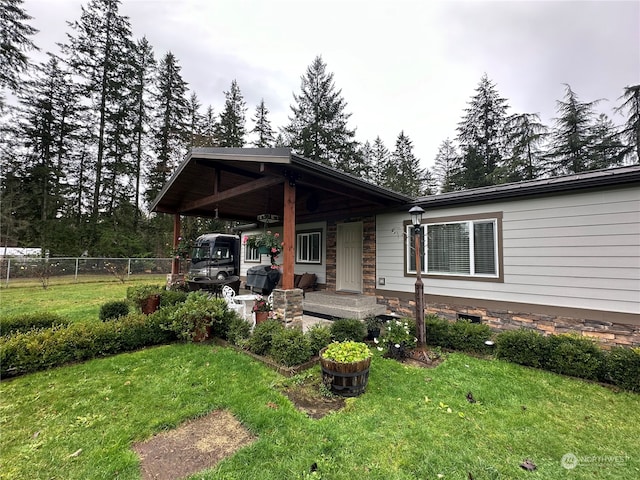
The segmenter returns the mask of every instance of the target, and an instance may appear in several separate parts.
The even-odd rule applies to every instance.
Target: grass
[[[212,469],[194,477],[201,479],[419,479],[467,479],[470,472],[475,480],[516,479],[605,479],[640,478],[640,438],[636,432],[640,421],[640,396],[561,376],[500,361],[453,354],[436,369],[417,369],[375,355],[366,394],[348,401],[344,410],[314,421],[301,414],[277,388],[284,378],[247,356],[230,349],[208,345],[176,344],[105,358],[28,375],[0,383],[0,479],[140,479],[138,459],[131,449],[132,444],[216,409],[228,409],[260,439]],[[124,298],[128,284],[111,282],[88,285],[55,285],[46,290],[36,287],[11,288],[1,291],[0,313],[50,309],[78,321],[97,321],[98,309],[104,301]],[[561,458],[570,452],[584,461],[571,471],[562,467]],[[535,473],[524,471],[518,465],[529,458],[539,467]],[[479,403],[470,404],[465,397],[470,391]],[[308,470],[316,462],[319,471],[312,475]]]
[[[131,444],[215,409],[227,408],[260,439],[198,478],[207,479],[360,478],[383,479],[463,479],[471,472],[475,480],[504,478],[587,479],[640,478],[638,425],[640,421],[640,396],[628,393],[617,393],[601,386],[495,360],[484,360],[453,353],[442,365],[430,370],[408,367],[377,356],[373,359],[369,384],[366,394],[348,401],[345,410],[314,421],[297,411],[275,386],[282,377],[249,357],[229,349],[209,345],[181,344],[144,350],[33,374],[0,384],[1,399],[0,479],[37,479],[139,478],[139,465]],[[590,461],[570,471],[561,466],[561,457],[569,452]],[[538,466],[538,474],[527,473],[518,466],[527,457]],[[465,398],[470,390],[479,403],[471,404]],[[311,476],[308,469],[315,461],[319,472]],[[69,456],[81,449],[79,456]]]
[[[0,289],[0,316],[29,313],[36,311],[50,311],[64,316],[73,321],[97,321],[101,305],[108,301],[126,299],[126,291],[129,286],[141,284],[156,284],[163,285],[166,281],[166,276],[155,275],[128,281],[124,284],[109,276],[101,277],[101,281],[92,283],[62,283],[51,285],[45,290],[41,285],[35,281],[13,285],[7,289]]]

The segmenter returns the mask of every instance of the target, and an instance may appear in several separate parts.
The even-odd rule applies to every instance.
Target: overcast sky
[[[294,0],[122,0],[120,12],[129,17],[135,39],[145,35],[154,48],[156,60],[171,50],[180,62],[183,77],[205,106],[212,105],[219,114],[232,80],[236,79],[247,103],[248,128],[260,99],[264,97],[274,128],[287,124],[294,93],[300,92],[301,77],[316,55],[321,55],[347,103],[351,128],[355,128],[358,141],[373,140],[379,135],[391,151],[401,129],[413,140],[414,152],[426,167],[432,165],[440,143],[447,137],[456,137],[456,126],[483,73],[487,73],[511,107],[510,113],[537,112],[549,124],[555,115],[556,101],[563,97],[565,83],[569,84],[583,102],[604,98],[598,109],[609,114],[626,86],[640,83],[640,1],[512,1]],[[84,0],[24,0],[24,8],[34,19],[29,23],[41,31],[34,39],[40,49],[58,51],[54,43],[66,41],[67,21],[78,20]],[[611,115],[617,124],[623,117]]]

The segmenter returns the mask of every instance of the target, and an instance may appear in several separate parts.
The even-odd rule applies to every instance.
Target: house
[[[414,199],[385,189],[290,153],[289,149],[230,149],[206,148],[193,150],[173,175],[152,206],[152,210],[174,214],[174,237],[177,243],[181,215],[217,216],[256,224],[259,217],[268,221],[242,234],[249,235],[267,228],[281,233],[285,244],[280,259],[283,275],[281,289],[276,290],[276,300],[286,321],[298,322],[304,309],[317,308],[329,295],[354,305],[364,298],[393,313],[413,315],[415,304],[415,255],[412,248],[413,230],[407,211],[415,204],[425,209],[420,228],[425,242],[421,262],[426,312],[437,313],[451,319],[464,318],[487,323],[495,329],[531,328],[550,333],[576,331],[610,345],[640,345],[640,169],[639,165],[564,177],[488,187]],[[295,274],[315,273],[321,292],[304,298],[294,286]],[[255,253],[242,248],[242,272],[264,260]]]

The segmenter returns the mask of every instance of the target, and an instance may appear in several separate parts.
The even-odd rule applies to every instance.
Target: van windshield
[[[213,260],[214,261],[231,260],[231,251],[229,247],[225,245],[214,245],[213,250],[208,242],[198,246],[193,249],[191,257],[193,264],[205,261]]]

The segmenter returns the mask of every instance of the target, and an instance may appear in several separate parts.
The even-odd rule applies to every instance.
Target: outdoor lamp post
[[[424,348],[426,343],[426,336],[424,320],[424,288],[421,276],[421,242],[422,234],[421,227],[422,217],[424,210],[418,206],[413,206],[409,211],[414,229],[415,261],[416,271],[415,294],[415,308],[418,348]]]

